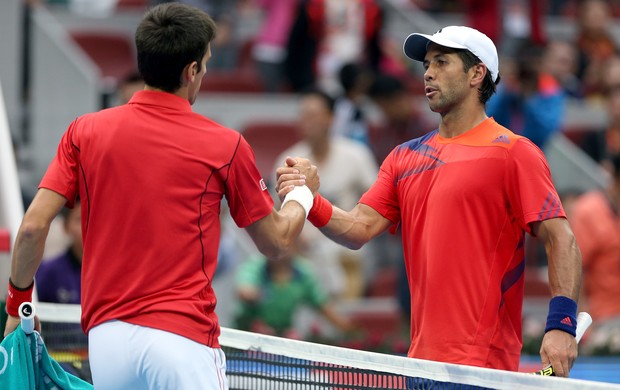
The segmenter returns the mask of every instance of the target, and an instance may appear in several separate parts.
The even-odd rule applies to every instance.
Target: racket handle
[[[577,321],[576,334],[575,338],[577,343],[578,344],[586,331],[592,323],[592,317],[586,312],[580,312],[577,317]],[[552,366],[548,365],[543,369],[531,374],[537,375],[546,376],[556,376]]]
[[[585,332],[592,323],[592,317],[586,312],[580,312],[578,315],[577,319],[576,336],[576,342],[579,343],[581,339]]]
[[[19,310],[19,315],[21,319],[21,327],[23,331],[27,334],[31,334],[34,332],[35,324],[35,309],[33,304],[29,302],[23,302],[19,307],[18,312]]]

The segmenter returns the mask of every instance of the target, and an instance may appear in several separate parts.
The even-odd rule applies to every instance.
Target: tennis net
[[[225,352],[227,361],[227,373],[230,389],[248,390],[263,389],[285,390],[312,389],[539,389],[587,390],[592,389],[620,389],[620,385],[581,380],[539,376],[474,367],[442,363],[349,349],[246,332],[222,327],[220,342]],[[87,380],[91,380],[87,350],[87,340],[79,327],[80,305],[69,305],[38,303],[35,308],[42,324],[42,333],[49,353],[69,371]]]

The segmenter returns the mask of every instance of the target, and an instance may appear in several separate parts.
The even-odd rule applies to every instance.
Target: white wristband
[[[282,203],[281,210],[287,202],[291,201],[295,201],[301,205],[305,209],[306,219],[313,205],[314,198],[310,189],[305,185],[301,186],[295,186],[295,188],[286,195]]]

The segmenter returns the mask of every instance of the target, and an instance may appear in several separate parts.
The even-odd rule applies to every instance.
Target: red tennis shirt
[[[256,167],[253,151],[241,135],[193,112],[188,101],[173,94],[151,91],[137,92],[128,104],[77,118],[62,137],[57,153],[40,185],[66,197],[71,207],[78,193],[81,199],[84,248],[82,279],[82,326],[85,332],[98,324],[115,319],[172,332],[212,347],[218,347],[219,324],[215,313],[216,299],[211,283],[216,267],[220,233],[220,203],[225,196],[233,218],[239,227],[245,227],[268,215],[273,210],[273,202]]]
[[[530,222],[565,216],[552,182],[550,172],[542,152],[527,139],[514,134],[490,118],[464,134],[450,139],[443,138],[435,131],[396,147],[382,165],[377,182],[359,201],[370,206],[395,224],[401,223],[406,267],[411,293],[411,344],[408,355],[415,358],[517,371],[522,344],[521,317],[524,282],[524,232],[531,233]]]

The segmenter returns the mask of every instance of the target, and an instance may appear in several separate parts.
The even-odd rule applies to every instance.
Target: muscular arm
[[[305,212],[301,205],[296,202],[289,202],[279,211],[274,209],[270,214],[263,218],[248,226],[246,230],[256,245],[259,251],[265,256],[269,258],[280,258],[291,250],[294,246],[294,242],[301,232],[305,221]]]
[[[554,218],[537,223],[533,226],[535,235],[543,240],[548,258],[549,284],[552,296],[556,296],[560,295],[568,297],[576,301],[578,301],[581,282],[581,254],[571,229],[567,220],[563,218]]]
[[[333,212],[328,223],[319,229],[323,234],[335,242],[351,249],[359,249],[367,242],[381,233],[388,229],[392,222],[384,217],[374,209],[364,204],[357,204],[351,211],[347,212],[333,205]],[[277,178],[277,192],[280,199],[283,199],[287,193],[293,189],[295,185],[299,185],[299,175],[292,166],[293,160],[287,160],[285,166],[280,167],[276,170]]]
[[[333,205],[333,214],[328,224],[319,229],[323,234],[335,242],[351,249],[359,249],[366,243],[383,232],[388,229],[392,222],[384,217],[374,209],[364,204],[358,203],[349,213]]]
[[[533,224],[534,233],[544,241],[548,259],[549,284],[552,296],[565,296],[577,301],[579,296],[581,280],[581,255],[573,234],[566,219],[560,218],[556,218]],[[543,339],[540,352],[543,365],[551,364],[558,376],[567,377],[577,355],[577,346],[575,338],[570,334],[558,329],[547,331]]]
[[[24,217],[16,238],[12,262],[11,279],[15,286],[22,288],[29,286],[32,282],[42,259],[46,239],[52,221],[67,201],[64,197],[55,192],[45,189],[40,189],[33,200]]]
[[[279,211],[274,209],[270,214],[248,226],[246,230],[256,245],[259,251],[268,258],[280,258],[291,251],[297,238],[301,232],[304,225],[306,216],[304,208],[297,201],[292,201],[283,206]],[[291,165],[290,172],[294,177],[291,181],[287,193],[296,186],[301,186],[306,185],[314,195],[318,190],[320,183],[317,169],[308,159],[287,157],[287,162]]]
[[[34,276],[41,262],[43,254],[45,243],[51,222],[61,209],[67,200],[62,196],[55,192],[45,189],[40,189],[33,200],[24,217],[16,238],[12,261],[11,280],[16,287],[21,288],[26,288],[33,282]],[[14,330],[19,323],[19,318],[9,316],[5,329],[5,336]]]

